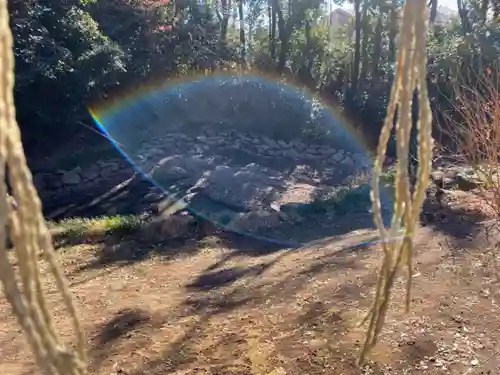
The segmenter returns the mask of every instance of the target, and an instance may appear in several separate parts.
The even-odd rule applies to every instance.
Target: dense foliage
[[[338,5],[350,5],[355,11],[350,27],[332,30],[323,21],[332,7],[319,0],[216,0],[211,1],[181,0],[10,0],[9,5],[15,41],[17,113],[28,152],[47,146],[47,141],[60,142],[86,132],[91,123],[84,104],[118,89],[157,77],[174,76],[194,71],[212,71],[220,69],[256,69],[292,77],[320,93],[324,99],[337,103],[362,126],[364,132],[376,135],[380,128],[394,71],[397,22],[402,0],[367,0],[337,1]],[[494,67],[500,53],[500,28],[497,22],[500,2],[492,0],[457,0],[458,11],[456,20],[446,25],[435,24],[439,0],[430,0],[430,21],[433,25],[429,38],[429,79],[431,100],[438,122],[453,106],[453,88],[458,77],[473,82],[475,74],[482,74],[487,67]]]

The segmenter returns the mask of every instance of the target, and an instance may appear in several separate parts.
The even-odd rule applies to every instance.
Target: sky
[[[455,10],[457,9],[457,0],[438,0],[438,5],[441,6]],[[349,9],[351,7],[347,6],[345,8]]]
[[[457,9],[457,1],[455,0],[438,0],[438,4],[442,6],[444,6],[451,9]]]

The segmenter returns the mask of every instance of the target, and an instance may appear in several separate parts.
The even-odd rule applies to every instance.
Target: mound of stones
[[[478,173],[478,169],[471,166],[449,166],[447,167],[441,167],[432,172],[432,179],[435,181],[442,181],[444,189],[454,190],[469,191],[479,188],[488,184],[488,179],[491,179],[491,182],[496,183],[500,182],[500,172],[496,166],[491,167],[485,166],[483,168],[483,172]]]
[[[222,193],[231,183],[232,175],[243,176],[255,186],[263,186],[262,190],[271,189],[273,179],[278,182],[286,177],[311,184],[323,183],[337,185],[353,172],[370,168],[364,155],[323,144],[308,144],[302,141],[273,140],[265,136],[258,136],[231,131],[216,134],[212,129],[203,129],[202,134],[190,135],[182,133],[172,133],[162,137],[157,137],[138,145],[126,145],[124,150],[140,170],[150,175],[155,174],[155,181],[168,191],[170,184],[181,190],[189,186],[204,184],[214,186],[213,189],[204,188],[210,198],[217,201],[222,199],[223,204],[233,205],[236,194],[249,195],[244,191],[227,195]],[[69,170],[41,171],[35,174],[34,182],[42,198],[52,199],[61,196],[77,196],[82,192],[97,186],[113,186],[132,176],[135,172],[131,165],[124,159],[115,159],[99,161],[85,167],[77,166]],[[264,168],[268,162],[295,166],[288,176],[284,176],[280,168]],[[233,163],[235,154],[245,162]],[[322,169],[322,176],[318,176],[317,169]],[[146,200],[154,200],[150,194]],[[203,176],[210,172],[210,177]],[[214,179],[219,182],[213,184]],[[261,199],[256,195],[254,199]]]

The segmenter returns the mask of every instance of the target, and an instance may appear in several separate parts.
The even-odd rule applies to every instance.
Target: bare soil
[[[485,236],[487,214],[473,202],[462,199],[441,209],[430,205],[422,217],[423,225],[416,239],[411,312],[404,313],[404,276],[398,279],[388,319],[380,341],[368,364],[360,369],[355,362],[364,338],[364,327],[358,325],[370,306],[382,254],[378,245],[356,248],[350,247],[373,235],[369,229],[321,240],[307,248],[295,250],[274,249],[264,244],[240,239],[211,236],[155,245],[131,237],[91,239],[86,243],[60,248],[61,261],[78,304],[88,341],[91,374],[164,375],[261,375],[276,370],[275,374],[305,375],[328,374],[350,375],[367,374],[465,374],[469,368],[481,365],[474,374],[498,374],[500,369],[500,360],[495,356],[488,360],[497,350],[500,332],[497,255],[490,242],[498,235]],[[22,335],[6,303],[0,300],[0,374],[25,375],[37,373]],[[47,288],[56,324],[67,341],[72,342],[69,321],[48,277]]]

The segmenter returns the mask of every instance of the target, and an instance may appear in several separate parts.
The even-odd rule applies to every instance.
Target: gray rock
[[[324,145],[319,147],[319,152],[323,155],[327,156],[328,155],[332,155],[335,151],[335,149],[329,146]]]
[[[263,154],[268,154],[268,153],[271,149],[268,145],[262,144],[258,146],[257,147],[257,152]]]
[[[302,154],[302,157],[306,160],[314,160],[318,158],[318,155],[312,153],[308,151]]]
[[[206,142],[206,144],[213,146],[220,146],[224,144],[225,143],[224,138],[220,137],[209,137],[211,138],[207,138],[205,142]]]
[[[273,140],[267,137],[263,137],[262,140],[262,142],[272,148],[277,148],[278,146],[278,144]]]
[[[212,137],[216,134],[216,130],[214,128],[210,127],[207,127],[203,129],[204,134],[208,137]]]
[[[108,166],[103,168],[102,168],[100,173],[102,177],[106,178],[110,178],[120,173],[120,169],[115,168],[115,166],[111,165]]]
[[[256,232],[261,229],[270,229],[275,227],[279,225],[284,219],[284,215],[277,211],[256,210],[246,213],[242,213],[237,216],[228,226],[229,229],[234,230],[252,233],[252,232]]]
[[[251,164],[239,169],[226,166],[219,166],[211,173],[202,179],[198,185],[210,199],[237,210],[246,211],[255,210],[267,206],[274,201],[278,191],[278,182],[273,179],[270,175],[266,174],[266,170],[253,164]]]
[[[479,178],[475,175],[469,175],[464,173],[460,173],[456,175],[455,180],[456,185],[459,190],[465,191],[469,191],[477,188],[482,185],[482,183]]]
[[[338,150],[332,157],[332,161],[335,162],[342,162],[345,158],[346,157],[345,153],[341,150]]]
[[[322,151],[321,146],[312,146],[308,148],[308,153],[318,156],[322,156],[323,155]]]
[[[152,203],[157,202],[163,199],[164,198],[164,194],[161,193],[151,192],[144,196],[143,201],[147,203]]]
[[[354,165],[354,161],[351,157],[347,156],[346,156],[344,160],[341,163],[345,166],[352,166]]]
[[[171,184],[183,179],[185,184],[195,184],[205,173],[209,173],[214,167],[212,160],[206,159],[201,157],[195,156],[176,155],[162,159],[149,173],[154,181],[158,182],[161,186]]]
[[[83,171],[81,175],[84,180],[93,180],[97,178],[101,175],[99,167],[96,164],[88,169],[84,171]]]
[[[168,138],[175,140],[187,141],[191,141],[192,139],[188,135],[181,133],[171,133]]]
[[[292,148],[289,149],[284,151],[284,156],[289,157],[293,159],[297,159],[300,158],[300,154],[299,153],[296,149]]]
[[[121,167],[119,163],[118,162],[104,161],[98,161],[97,164],[101,169],[106,169],[112,171],[116,171],[120,169]]]
[[[74,168],[73,171],[74,172],[80,175],[83,173],[83,169],[79,166],[78,166]]]
[[[67,185],[76,185],[78,184],[82,181],[82,177],[75,171],[73,170],[65,172],[62,176],[61,179],[62,184]]]
[[[251,143],[251,137],[250,139],[247,135],[243,134],[239,134],[238,137],[241,140],[246,143]]]
[[[286,142],[282,140],[278,140],[277,143],[280,146],[284,148],[288,148],[289,146],[290,145]]]

